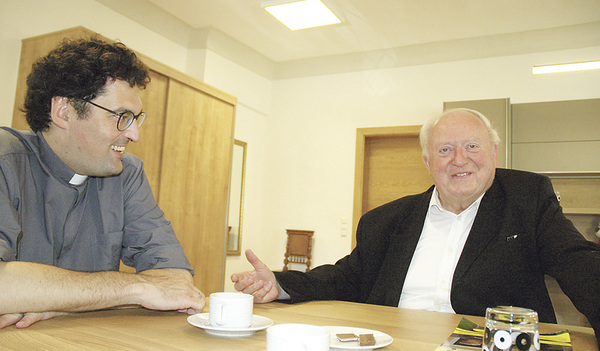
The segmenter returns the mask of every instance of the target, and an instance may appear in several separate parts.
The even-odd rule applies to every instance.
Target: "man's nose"
[[[124,136],[126,136],[130,141],[135,142],[139,141],[140,137],[140,133],[138,124],[137,120],[134,120],[128,128],[123,131]]]
[[[453,159],[453,164],[459,166],[461,166],[467,163],[468,162],[467,155],[466,156],[467,151],[461,148],[457,148]]]

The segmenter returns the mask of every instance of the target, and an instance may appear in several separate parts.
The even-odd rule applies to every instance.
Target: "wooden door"
[[[360,217],[369,210],[404,196],[423,192],[433,184],[423,161],[418,135],[421,126],[406,126],[400,127],[366,128],[357,130],[356,162],[352,246],[356,245],[356,230]]]
[[[144,163],[144,168],[156,201],[160,203],[159,199],[162,152],[164,141],[164,134],[166,113],[165,108],[167,104],[167,93],[169,77],[153,70],[150,71],[151,82],[146,89],[140,90],[140,99],[142,100],[143,108],[147,115],[145,120],[140,130],[140,140],[135,143],[129,143],[126,149],[126,151],[140,157]]]
[[[171,80],[169,84],[169,93],[162,163],[160,195],[160,206],[171,221],[187,256],[195,270],[195,283],[206,294],[223,290],[224,281],[225,248],[227,231],[227,212],[230,162],[232,146],[225,140],[233,140],[233,124],[234,106],[178,81]]]

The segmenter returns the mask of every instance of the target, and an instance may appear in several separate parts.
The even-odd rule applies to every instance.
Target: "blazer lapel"
[[[390,246],[382,266],[382,271],[379,276],[377,286],[381,287],[385,292],[383,297],[385,305],[392,306],[397,306],[409,267],[422,231],[428,206],[432,192],[428,191],[422,196],[417,205],[411,213],[407,215],[405,220],[397,226],[391,237]]]
[[[502,223],[501,219],[503,211],[504,201],[504,197],[497,181],[495,181],[483,197],[473,224],[453,276],[453,285],[457,282],[472,265],[477,258],[493,239],[497,237],[500,230],[498,223]]]

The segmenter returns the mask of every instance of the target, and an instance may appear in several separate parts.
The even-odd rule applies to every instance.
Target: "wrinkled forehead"
[[[446,141],[458,140],[462,141],[471,140],[477,140],[481,142],[490,141],[486,126],[480,118],[467,111],[454,111],[440,117],[436,123],[432,127],[430,131],[430,138],[433,144]]]

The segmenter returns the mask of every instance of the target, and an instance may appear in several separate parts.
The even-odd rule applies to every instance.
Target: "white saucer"
[[[215,327],[210,324],[209,319],[209,313],[200,313],[188,317],[187,319],[188,323],[194,326],[205,330],[206,333],[213,335],[227,337],[239,337],[251,335],[257,331],[265,329],[272,325],[273,325],[273,320],[263,316],[255,315],[252,316],[252,323],[250,327],[246,328],[233,328]]]
[[[324,326],[323,328],[327,329],[330,333],[330,346],[331,350],[371,350],[381,348],[389,345],[393,342],[393,338],[390,335],[374,330],[360,328],[339,326]],[[362,334],[371,334],[375,337],[376,343],[375,345],[365,346],[360,346],[358,341],[344,342],[339,341],[336,334],[341,334],[344,333],[353,333],[357,335]]]

